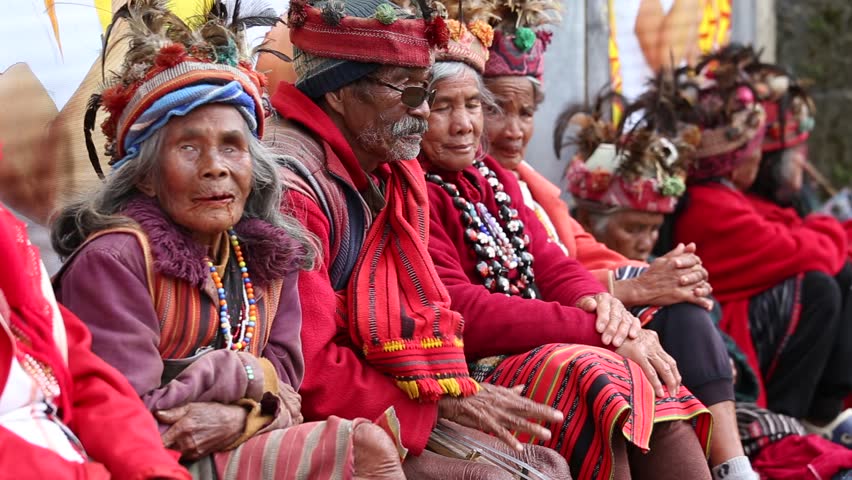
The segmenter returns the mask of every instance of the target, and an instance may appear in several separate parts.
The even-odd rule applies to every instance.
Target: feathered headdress
[[[748,68],[755,91],[765,111],[767,128],[762,147],[764,153],[793,147],[806,142],[815,125],[814,115],[816,110],[814,102],[803,85],[798,82],[795,77],[780,66],[772,64],[756,63]]]
[[[681,92],[698,110],[698,118],[694,123],[702,130],[701,142],[696,151],[696,159],[689,175],[690,180],[698,180],[725,175],[747,158],[762,141],[765,124],[765,113],[759,102],[749,71],[759,63],[759,54],[750,47],[732,44],[716,52],[704,56],[695,67],[687,67],[679,71]]]
[[[270,8],[250,11],[238,0],[234,0],[230,10],[222,1],[214,1],[211,9],[185,21],[169,11],[166,0],[131,0],[116,13],[104,37],[103,59],[108,51],[114,26],[119,22],[126,22],[129,32],[117,40],[129,44],[121,67],[104,78],[106,86],[102,93],[91,96],[84,122],[84,131],[91,161],[99,176],[103,175],[92,139],[98,109],[103,108],[108,114],[100,126],[107,139],[106,154],[111,157],[109,164],[116,168],[137,156],[139,144],[149,137],[173,116],[184,115],[196,107],[211,103],[233,104],[243,115],[255,135],[261,136],[265,116],[262,98],[265,77],[252,68],[253,55],[260,51],[269,51],[260,47],[252,51],[246,44],[245,29],[255,26],[271,26],[280,20]],[[285,59],[281,53],[269,52]]]
[[[661,73],[641,97],[625,108],[624,118],[630,119],[632,127],[627,128],[624,121],[617,127],[604,118],[604,106],[613,101],[624,101],[619,95],[612,93],[601,96],[591,111],[575,110],[564,113],[558,122],[557,135],[561,137],[569,124],[577,128],[576,136],[572,141],[578,148],[567,171],[568,189],[578,200],[599,203],[607,207],[626,208],[643,211],[669,213],[673,211],[679,197],[684,193],[687,169],[700,139],[698,128],[678,121],[681,115],[691,115],[692,108],[688,101],[680,96],[676,81],[671,73]]]
[[[455,61],[467,63],[478,72],[483,73],[494,37],[493,27],[488,23],[496,18],[494,14],[496,7],[495,0],[471,0],[455,2],[451,0],[447,7],[440,3],[434,4],[438,13],[446,18],[446,22],[449,32],[449,39],[447,47],[438,51],[436,61]]]
[[[541,79],[543,75],[543,54],[550,42],[552,33],[543,29],[544,26],[561,23],[561,4],[559,0],[496,0],[496,8],[493,13],[491,23],[495,30],[494,39],[491,49],[491,55],[485,69],[485,75],[490,77],[511,75],[520,76],[532,76]]]

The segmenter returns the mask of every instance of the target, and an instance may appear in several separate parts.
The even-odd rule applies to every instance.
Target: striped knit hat
[[[116,22],[126,20],[130,29],[129,46],[122,67],[107,80],[107,86],[102,93],[93,95],[89,103],[84,122],[84,131],[91,161],[99,177],[103,175],[91,134],[94,128],[98,109],[102,107],[108,114],[100,126],[107,139],[106,154],[111,157],[109,164],[116,169],[137,157],[140,145],[174,117],[183,116],[201,106],[214,103],[233,105],[243,116],[253,133],[262,137],[265,112],[261,94],[266,78],[252,68],[252,55],[245,43],[245,29],[254,26],[270,26],[279,21],[273,10],[240,13],[236,7],[231,14],[222,2],[216,0],[208,13],[185,22],[169,11],[164,0],[133,0],[117,11],[105,37],[104,52],[106,52],[110,34]]]
[[[495,30],[493,43],[490,49],[491,53],[484,72],[485,77],[510,76],[527,76],[542,80],[544,69],[544,53],[551,40],[552,33],[543,29],[544,25],[561,23],[561,0],[496,0],[497,4],[496,14],[492,18],[491,22]]]
[[[305,0],[291,0],[288,16],[291,41],[294,47],[294,66],[297,76],[296,87],[311,98],[318,98],[368,75],[383,65],[417,68],[429,68],[433,61],[433,47],[445,46],[449,35],[443,18],[433,15],[432,9],[422,0],[420,4],[421,16],[416,15],[387,0],[321,0],[310,3]]]

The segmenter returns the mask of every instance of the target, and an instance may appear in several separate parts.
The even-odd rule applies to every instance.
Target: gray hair
[[[578,198],[574,198],[578,210],[582,210],[586,212],[589,223],[589,227],[593,236],[597,238],[599,241],[605,237],[607,228],[612,215],[625,209],[622,207],[606,205],[598,202]]]
[[[83,244],[90,235],[111,228],[136,226],[134,221],[121,213],[131,199],[141,194],[136,186],[146,178],[155,178],[159,172],[160,150],[162,146],[163,130],[161,129],[140,145],[139,156],[112,173],[98,190],[60,210],[52,224],[51,239],[53,247],[60,256],[67,257]],[[297,220],[280,212],[282,184],[277,173],[276,157],[249,130],[246,124],[249,154],[252,160],[252,170],[251,191],[244,207],[243,218],[259,219],[284,230],[293,239],[304,247],[305,255],[301,263],[302,268],[312,268],[316,258],[316,251],[311,240],[311,236]]]
[[[448,79],[458,78],[466,75],[470,75],[475,79],[480,94],[480,98],[483,108],[483,112],[490,111],[499,112],[500,108],[498,104],[495,96],[486,86],[482,76],[474,69],[465,63],[456,61],[438,61],[432,67],[428,89],[433,90],[441,82]],[[480,137],[481,151],[483,155],[488,151],[488,138],[484,131]]]

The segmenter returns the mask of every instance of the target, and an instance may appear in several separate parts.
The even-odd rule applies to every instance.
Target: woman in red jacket
[[[852,389],[852,318],[840,311],[849,291],[841,288],[836,278],[847,261],[846,234],[838,222],[827,216],[811,215],[795,226],[765,216],[745,194],[757,175],[765,129],[764,112],[754,95],[754,89],[742,67],[754,59],[751,49],[734,46],[705,59],[698,65],[694,83],[687,89],[702,109],[702,137],[689,178],[690,184],[680,212],[675,213],[674,242],[696,242],[724,313],[721,327],[733,337],[746,354],[753,368],[760,373],[764,394],[758,400],[771,410],[807,420],[820,432],[841,441],[852,431],[852,418],[847,414],[841,416],[842,400]]]
[[[430,254],[451,298],[452,306],[465,316],[465,350],[474,378],[487,383],[520,388],[523,395],[563,411],[567,421],[548,423],[552,437],[545,440],[521,434],[519,439],[554,448],[567,458],[574,478],[710,478],[703,449],[706,445],[707,410],[683,388],[674,362],[663,350],[654,333],[636,328],[635,321],[583,266],[566,256],[522,202],[513,201],[521,196],[517,181],[492,158],[478,155],[486,105],[494,105],[480,77],[489,54],[476,46],[480,40],[487,44],[489,35],[477,36],[482,26],[472,21],[438,58],[429,88],[437,92],[422,146],[421,161],[425,168],[430,206]],[[506,54],[523,55],[512,40],[524,34],[509,30],[495,33],[495,69]],[[624,331],[603,329],[612,320],[630,327]],[[697,433],[680,419],[695,418]],[[544,45],[538,44],[531,55],[540,55]]]
[[[0,205],[0,257],[5,268],[0,280],[0,446],[0,477],[22,479],[190,479],[189,473],[177,462],[178,454],[163,447],[154,421],[124,377],[91,352],[89,332],[78,318],[56,303],[38,253],[28,240],[25,226]]]

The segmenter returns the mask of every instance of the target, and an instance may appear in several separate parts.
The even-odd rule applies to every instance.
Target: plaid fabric
[[[792,417],[775,413],[759,407],[752,403],[736,403],[736,415],[740,438],[746,455],[753,458],[766,446],[788,436],[795,435],[807,435],[806,430],[798,420]]]
[[[617,432],[638,448],[648,450],[654,423],[691,419],[702,446],[707,451],[713,420],[707,409],[683,386],[676,396],[657,399],[650,384],[638,365],[608,350],[582,345],[551,344],[537,348],[525,354],[507,357],[485,381],[507,387],[525,385],[522,395],[562,411],[565,415],[564,423],[548,425],[552,433],[551,439],[545,442],[522,434],[518,435],[519,440],[553,448],[562,454],[569,462],[572,474],[576,480],[609,479],[613,473],[612,435]]]

